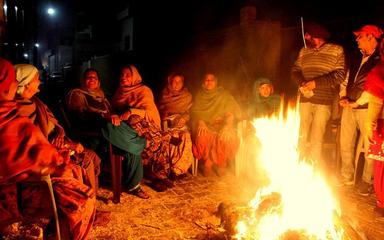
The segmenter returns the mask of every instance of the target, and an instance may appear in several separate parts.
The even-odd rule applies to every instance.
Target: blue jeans
[[[299,141],[299,145],[300,155],[304,156],[306,160],[312,161],[316,164],[322,163],[322,148],[323,140],[326,129],[326,127],[331,115],[331,105],[323,105],[308,102],[304,103],[300,103],[300,124]]]
[[[367,113],[367,109],[358,109],[344,108],[343,111],[341,121],[340,146],[341,156],[342,160],[341,171],[341,176],[345,179],[353,179],[355,171],[354,166],[356,142],[357,134],[360,129],[360,133],[364,139],[364,148],[369,145],[368,141],[366,137],[366,133],[364,125],[366,120]],[[365,164],[362,179],[364,181],[367,183],[371,183],[372,174],[373,170],[373,161],[365,157]]]

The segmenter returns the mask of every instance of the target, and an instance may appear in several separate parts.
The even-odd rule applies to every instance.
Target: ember
[[[300,159],[297,149],[299,121],[298,113],[293,109],[289,109],[285,119],[282,113],[278,116],[267,118],[256,119],[253,123],[256,130],[256,135],[261,144],[261,149],[257,160],[262,162],[270,182],[269,186],[261,189],[256,193],[256,197],[252,200],[246,210],[242,210],[236,228],[235,239],[263,239],[267,240],[278,239],[342,239],[344,231],[337,222],[339,212],[330,190],[321,175],[311,165]]]

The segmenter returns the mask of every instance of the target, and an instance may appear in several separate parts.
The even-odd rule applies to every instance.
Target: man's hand
[[[313,80],[306,82],[302,87],[306,90],[310,91],[316,88],[316,84],[314,80]]]
[[[348,107],[349,103],[348,99],[346,98],[341,99],[339,101],[339,105],[344,108]]]

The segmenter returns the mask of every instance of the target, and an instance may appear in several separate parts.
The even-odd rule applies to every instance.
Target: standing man
[[[355,171],[354,166],[356,138],[359,130],[364,140],[364,146],[368,146],[364,125],[366,120],[369,96],[368,92],[364,92],[364,87],[368,73],[373,69],[380,60],[379,43],[383,33],[381,29],[374,25],[366,25],[354,32],[357,44],[360,51],[359,56],[351,56],[349,63],[349,69],[346,80],[342,85],[340,90],[340,104],[343,108],[341,123],[340,148],[342,161],[341,172],[341,181],[340,185],[352,185],[354,182],[354,175]],[[365,158],[365,164],[362,178],[362,182],[357,191],[362,195],[367,195],[371,192],[372,174],[373,169],[372,160]]]
[[[300,92],[300,119],[299,150],[304,158],[316,164],[322,163],[322,145],[327,123],[331,116],[332,103],[337,93],[338,86],[345,79],[345,58],[343,48],[339,45],[332,43],[327,43],[330,36],[329,31],[319,24],[312,23],[305,26],[305,34],[304,36],[307,46],[301,49],[291,72],[292,79],[298,83]]]

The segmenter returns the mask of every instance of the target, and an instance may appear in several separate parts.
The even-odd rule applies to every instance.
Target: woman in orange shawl
[[[112,106],[120,116],[120,119],[127,122],[131,127],[137,131],[140,136],[144,136],[147,141],[147,145],[142,153],[143,163],[147,170],[146,174],[150,173],[149,176],[155,178],[154,187],[156,190],[163,191],[165,190],[164,186],[171,187],[174,185],[168,180],[170,166],[169,159],[169,144],[171,137],[170,133],[161,132],[160,120],[160,116],[157,108],[155,104],[153,95],[151,89],[146,86],[142,83],[142,78],[134,65],[123,66],[120,73],[119,86],[112,99]]]
[[[194,159],[192,151],[192,143],[190,133],[187,124],[190,118],[189,111],[192,105],[192,95],[184,85],[184,75],[177,73],[171,73],[168,78],[167,85],[161,93],[159,101],[159,109],[161,116],[163,126],[167,126],[167,129],[162,129],[170,132],[173,137],[181,140],[180,145],[169,145],[170,152],[171,175],[175,177],[181,176],[185,176]]]
[[[95,198],[94,191],[84,183],[88,179],[78,179],[83,175],[79,173],[80,168],[68,162],[69,154],[65,152],[60,154],[47,140],[38,128],[32,124],[28,118],[19,116],[16,102],[14,100],[17,88],[17,83],[13,66],[6,60],[0,58],[0,154],[1,158],[0,171],[0,235],[4,234],[8,225],[25,220],[34,221],[52,218],[52,213],[45,202],[49,195],[44,195],[44,188],[35,185],[30,186],[26,183],[31,179],[39,179],[43,175],[51,174],[52,183],[58,208],[60,209],[59,216],[68,223],[70,234],[70,239],[76,240],[87,239],[93,223],[95,214]],[[27,236],[20,236],[24,240]]]
[[[238,148],[239,142],[236,131],[234,127],[235,121],[241,117],[240,107],[232,95],[223,88],[217,86],[217,77],[211,73],[207,73],[204,78],[202,88],[195,97],[194,103],[191,110],[193,136],[194,136],[193,152],[195,157],[204,162],[204,175],[210,175],[213,168],[219,176],[222,169],[226,167],[229,161],[234,159]]]

